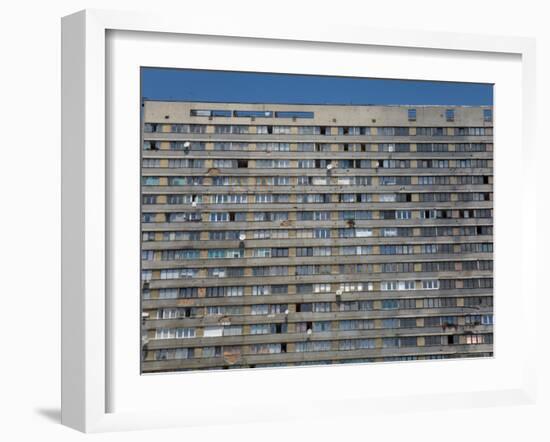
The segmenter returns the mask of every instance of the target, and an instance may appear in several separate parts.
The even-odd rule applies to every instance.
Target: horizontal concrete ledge
[[[292,221],[291,223],[279,221],[263,222],[258,221],[244,222],[198,222],[176,223],[142,223],[142,231],[169,231],[180,230],[199,231],[236,230],[245,231],[262,229],[274,229],[289,230],[311,228],[350,228],[348,222],[343,220],[333,220],[329,221]],[[424,219],[414,218],[406,220],[355,220],[355,228],[409,227],[440,227],[483,226],[493,226],[493,218],[457,218],[435,219]]]

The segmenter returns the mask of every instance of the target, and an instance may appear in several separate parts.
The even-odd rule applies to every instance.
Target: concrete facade
[[[468,357],[491,356],[493,351],[492,252],[493,148],[492,107],[304,105],[143,101],[142,141],[142,372],[151,372]]]

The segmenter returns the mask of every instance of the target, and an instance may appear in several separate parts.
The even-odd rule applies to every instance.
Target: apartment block
[[[480,357],[493,356],[493,107],[443,106],[308,105],[149,101],[142,102],[141,271],[142,373],[156,372]]]

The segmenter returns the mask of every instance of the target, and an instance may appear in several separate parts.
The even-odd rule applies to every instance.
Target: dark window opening
[[[455,117],[454,110],[452,109],[447,109],[446,112],[446,121],[454,121]]]
[[[240,160],[242,159],[238,160],[238,168],[248,168],[248,160]]]

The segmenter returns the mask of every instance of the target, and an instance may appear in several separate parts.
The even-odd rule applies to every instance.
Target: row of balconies
[[[325,167],[311,168],[299,168],[291,163],[288,168],[221,168],[217,167],[189,168],[142,168],[142,176],[157,176],[161,177],[176,176],[199,176],[203,177],[222,176],[243,176],[247,177],[266,176],[328,176],[332,177],[345,176],[378,176],[451,175],[493,175],[493,162],[489,159],[487,167],[467,167],[459,168],[455,160],[449,160],[449,167],[441,167],[431,168],[412,165],[417,160],[411,160],[411,167],[399,167],[387,168],[375,166],[378,162],[372,161],[371,168],[335,168],[329,169]],[[168,182],[159,184],[167,186]]]
[[[144,372],[148,372],[184,369],[221,368],[236,366],[244,368],[251,368],[260,364],[266,364],[283,363],[287,364],[320,361],[338,361],[355,359],[377,358],[380,363],[382,358],[402,356],[402,357],[411,356],[425,357],[437,355],[447,355],[453,357],[462,357],[471,356],[475,354],[484,355],[493,351],[493,344],[465,345],[426,346],[397,348],[382,348],[355,350],[327,351],[323,352],[292,352],[269,354],[238,356],[240,355],[229,355],[213,358],[202,358],[196,354],[196,359],[187,359],[156,361],[143,361],[141,367]]]
[[[338,195],[332,195],[332,201],[324,203],[298,203],[294,202],[286,203],[259,203],[237,204],[226,203],[222,204],[210,203],[200,203],[196,206],[192,206],[191,203],[183,204],[142,204],[142,212],[153,213],[200,212],[204,222],[208,222],[209,211],[220,211],[227,212],[244,211],[248,212],[285,211],[289,212],[289,220],[297,220],[290,217],[290,213],[300,211],[330,211],[332,219],[339,220],[332,214],[339,211],[367,210],[372,212],[373,219],[381,219],[375,211],[392,210],[444,210],[453,209],[453,217],[459,217],[458,209],[466,209],[493,208],[493,200],[481,201],[458,201],[456,196],[447,202],[418,202],[418,194],[413,194],[410,202],[374,202],[342,203],[338,202]],[[253,217],[246,221],[255,222]],[[415,219],[426,219],[419,216]]]
[[[305,159],[327,159],[334,160],[335,156],[339,159],[369,159],[373,160],[384,159],[455,159],[459,158],[470,159],[474,158],[483,159],[493,159],[493,150],[469,152],[451,150],[444,152],[430,152],[413,150],[409,152],[359,151],[344,151],[340,150],[322,151],[300,151],[296,150],[282,151],[240,150],[213,150],[211,146],[207,144],[205,150],[191,150],[187,152],[182,150],[170,149],[168,143],[158,143],[160,147],[153,150],[143,150],[142,157],[146,159],[161,159],[160,167],[168,167],[168,159],[178,158],[211,160],[216,159],[243,159],[247,160],[262,159],[288,159],[292,160]]]
[[[251,233],[243,231],[247,237],[245,244],[246,248],[291,247],[306,247],[329,246],[335,247],[357,245],[393,245],[406,243],[411,244],[429,244],[452,243],[456,244],[478,242],[493,242],[493,235],[461,236],[411,236],[389,237],[376,236],[347,238],[341,238],[336,235],[330,238],[303,238],[291,237],[283,239],[249,239]],[[202,248],[237,248],[241,245],[239,240],[209,240],[207,230],[205,235],[201,234],[200,245],[194,240],[182,240],[164,241],[160,240],[143,242],[142,250],[165,250],[187,248],[194,248],[198,245]],[[162,238],[162,232],[158,232],[159,238]],[[288,234],[296,232],[291,230]]]
[[[342,302],[355,301],[373,301],[373,309],[368,312],[382,311],[382,300],[393,299],[415,299],[416,309],[411,310],[410,314],[417,314],[424,309],[424,299],[443,298],[456,298],[456,308],[464,307],[466,312],[474,311],[478,308],[465,306],[464,298],[492,296],[493,290],[489,288],[464,289],[425,290],[369,291],[343,292],[340,296],[333,292],[327,292],[304,294],[297,294],[294,286],[289,285],[289,294],[252,295],[245,286],[245,294],[241,296],[215,297],[206,297],[204,293],[200,292],[198,297],[192,298],[175,298],[161,299],[157,298],[143,299],[141,303],[143,311],[148,310],[169,307],[198,307],[223,305],[228,306],[248,306],[262,304],[291,304],[321,302],[331,302],[331,312],[322,313],[323,315],[340,314],[340,306]],[[432,310],[428,309],[426,314],[431,314]]]
[[[290,143],[313,142],[334,144],[339,143],[420,143],[424,142],[433,143],[493,143],[493,135],[453,135],[450,131],[445,135],[416,135],[415,128],[411,127],[408,135],[380,135],[376,134],[364,135],[339,135],[335,133],[324,135],[298,134],[299,133],[283,134],[232,133],[214,133],[214,131],[203,133],[152,132],[146,132],[141,135],[144,140],[167,141],[178,141],[233,142],[286,142]]]
[[[277,228],[285,230],[312,228],[349,228],[349,222],[345,220],[333,219],[322,221],[265,221],[243,222],[239,221],[231,222],[184,222],[162,223],[142,223],[141,227],[143,231],[151,231],[198,230],[204,231],[215,230],[242,230],[242,231],[259,229],[263,230]],[[354,220],[355,227],[375,228],[384,227],[431,227],[444,226],[448,227],[473,226],[492,226],[493,220],[489,218],[412,218],[410,219],[386,219]]]
[[[313,319],[320,313],[313,313],[309,315],[302,313],[280,313],[269,315],[213,315],[198,317],[189,317],[173,319],[154,319],[155,310],[147,312],[150,319],[143,320],[143,331],[153,332],[158,328],[185,327],[201,327],[220,326],[221,322],[233,325],[243,325],[243,334],[241,338],[249,336],[259,337],[272,336],[267,334],[257,335],[250,334],[250,325],[267,324],[286,324],[288,328],[287,332],[284,336],[290,335],[294,336],[289,340],[294,340],[295,335],[303,336],[297,340],[302,340],[305,335],[310,336],[305,332],[298,332],[295,327],[297,323],[327,322],[331,322],[331,330],[326,332],[313,332],[321,340],[330,335],[332,339],[344,339],[361,337],[384,336],[406,336],[420,333],[427,334],[441,333],[442,327],[444,331],[468,331],[477,330],[486,331],[491,330],[492,325],[481,324],[466,324],[466,317],[471,315],[492,314],[492,307],[484,307],[471,311],[465,312],[464,308],[449,307],[440,309],[446,311],[445,316],[459,316],[457,325],[449,324],[441,326],[425,327],[425,318],[439,316],[432,312],[427,316],[409,315],[403,315],[402,310],[393,310],[391,315],[382,316],[373,311],[358,318],[348,314],[353,312],[337,312],[327,318],[326,314],[319,319]],[[338,329],[340,320],[373,320],[373,328],[353,330],[342,330]],[[405,319],[415,318],[416,328],[384,328],[382,323],[383,319]],[[151,332],[149,339],[155,339],[155,335]],[[222,340],[230,337],[223,336]],[[448,313],[453,308],[454,312]],[[419,332],[417,328],[422,328]],[[166,340],[162,339],[154,342]]]
[[[425,272],[417,271],[409,273],[397,273],[381,272],[345,274],[340,273],[338,266],[333,266],[331,274],[297,275],[290,271],[288,275],[282,276],[253,276],[251,272],[245,272],[245,276],[232,278],[207,277],[206,272],[202,272],[202,277],[196,278],[166,279],[160,279],[159,274],[153,275],[154,279],[146,282],[150,289],[186,287],[226,286],[270,284],[328,283],[363,282],[366,278],[376,288],[378,282],[390,279],[404,279],[409,280],[414,279],[418,280],[425,279],[445,279],[493,277],[492,270],[463,271],[459,270],[452,272]]]
[[[206,258],[183,260],[159,261],[161,260],[142,261],[142,269],[166,269],[183,266],[188,267],[234,267],[241,266],[246,267],[272,265],[331,264],[377,263],[445,260],[452,260],[458,257],[463,260],[482,259],[493,259],[493,253],[461,253],[457,252],[454,254],[425,254],[419,253],[403,255],[360,255],[338,256],[316,257],[270,258],[261,258],[257,257],[239,258],[209,259]]]

